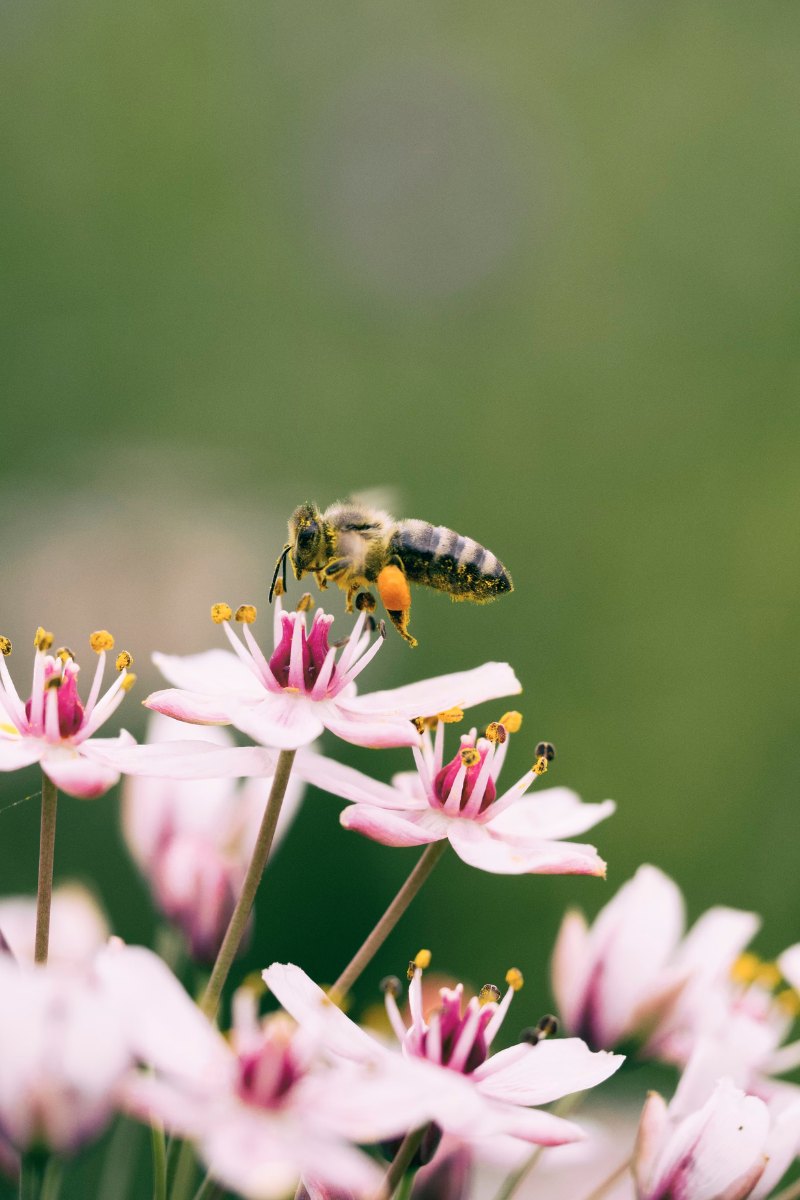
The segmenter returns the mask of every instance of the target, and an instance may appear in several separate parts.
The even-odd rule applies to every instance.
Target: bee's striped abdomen
[[[475,541],[443,526],[435,526],[420,520],[408,520],[398,523],[390,543],[391,552],[399,556],[409,580],[447,592],[453,599],[486,602],[513,589],[511,578],[503,565],[493,553]]]

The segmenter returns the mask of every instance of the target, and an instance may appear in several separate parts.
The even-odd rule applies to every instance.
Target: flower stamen
[[[90,647],[94,652],[99,654],[105,651],[113,650],[115,644],[113,636],[106,630],[99,630],[92,633],[89,638]]]
[[[218,602],[211,606],[210,614],[212,621],[216,624],[221,624],[230,620],[232,616],[232,609],[226,602]]]

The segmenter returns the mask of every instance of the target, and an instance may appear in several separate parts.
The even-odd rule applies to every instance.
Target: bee
[[[397,521],[386,512],[358,499],[333,504],[323,512],[309,501],[297,507],[288,522],[289,539],[277,560],[270,593],[271,602],[281,569],[285,588],[287,559],[291,564],[297,580],[312,572],[320,589],[334,581],[346,594],[346,608],[374,608],[375,600],[369,588],[375,585],[392,623],[409,645],[418,645],[408,630],[411,603],[410,582],[445,592],[455,601],[486,603],[514,589],[510,574],[494,554],[471,538],[463,537],[448,528],[413,519]]]

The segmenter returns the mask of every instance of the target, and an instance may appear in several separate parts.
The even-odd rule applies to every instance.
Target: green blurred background
[[[755,908],[766,918],[761,949],[772,954],[800,936],[795,832],[798,561],[798,270],[797,5],[723,0],[461,3],[231,4],[27,0],[2,6],[0,237],[3,267],[2,629],[19,647],[10,663],[19,683],[28,676],[32,631],[40,622],[77,650],[91,629],[106,625],[137,658],[140,699],[158,680],[146,661],[154,648],[190,652],[223,643],[206,616],[211,600],[261,603],[290,508],[307,497],[325,504],[355,488],[392,485],[402,514],[447,524],[489,545],[512,569],[517,591],[491,608],[455,607],[436,594],[416,594],[412,627],[422,643],[414,653],[393,636],[362,683],[370,689],[507,658],[525,683],[525,726],[511,750],[508,774],[522,773],[543,736],[559,747],[553,782],[620,803],[617,816],[590,835],[609,862],[609,880],[489,877],[447,860],[361,982],[359,1001],[424,943],[439,965],[479,984],[518,964],[530,979],[518,1004],[520,1028],[550,1005],[545,966],[564,905],[596,910],[642,861],[654,861],[681,882],[692,914],[717,901]],[[385,850],[339,829],[337,801],[312,794],[265,881],[248,968],[290,957],[323,981],[334,977],[409,870],[417,852]],[[64,799],[59,816],[57,875],[94,879],[121,937],[149,939],[154,913],[119,838],[115,794],[93,804]],[[4,777],[0,794],[0,885],[5,893],[34,888],[38,821],[34,772]],[[355,754],[331,741],[327,749],[385,777],[407,763],[403,752]],[[131,697],[119,715],[139,735],[144,713]]]

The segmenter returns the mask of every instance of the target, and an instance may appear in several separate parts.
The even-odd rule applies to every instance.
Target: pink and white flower
[[[519,971],[508,972],[509,988],[503,1000],[498,1003],[499,990],[488,987],[464,1005],[463,985],[440,991],[440,1008],[426,1020],[422,1008],[421,954],[415,961],[409,991],[411,1025],[406,1029],[396,1002],[399,981],[388,981],[385,991],[388,1016],[399,1043],[399,1049],[390,1048],[350,1020],[300,968],[291,964],[274,964],[264,972],[264,980],[286,1010],[308,1033],[326,1045],[333,1060],[371,1065],[404,1080],[415,1080],[415,1091],[430,1102],[430,1118],[439,1129],[468,1144],[479,1157],[512,1164],[530,1153],[530,1144],[557,1145],[581,1139],[581,1128],[552,1114],[531,1108],[600,1084],[621,1066],[622,1056],[592,1052],[578,1039],[544,1041],[546,1029],[531,1032],[530,1039],[490,1056],[490,1049],[522,980]]]
[[[15,963],[7,954],[0,956],[0,1137],[21,1152],[40,1147],[61,1154],[71,1153],[100,1134],[115,1110],[121,1081],[132,1061],[128,1040],[118,1013],[90,974],[58,966],[35,967]]]
[[[461,738],[460,750],[449,763],[443,763],[445,721],[438,721],[434,739],[426,728],[420,746],[414,748],[416,771],[399,773],[389,786],[351,768],[311,753],[304,754],[297,768],[308,782],[353,802],[341,813],[341,824],[388,846],[417,846],[448,839],[459,857],[470,865],[498,874],[543,873],[605,875],[606,866],[593,846],[560,840],[584,832],[615,811],[614,801],[585,805],[572,790],[551,787],[530,797],[528,790],[547,766],[543,757],[505,792],[498,794],[497,782],[509,742],[502,721],[489,728],[495,740],[478,736],[475,728]],[[505,715],[504,719],[518,729],[519,713]]]
[[[251,1200],[284,1200],[303,1176],[310,1190],[361,1195],[376,1192],[382,1176],[378,1166],[353,1144],[383,1140],[429,1118],[430,1099],[394,1073],[350,1063],[333,1066],[319,1056],[316,1039],[291,1025],[283,1015],[259,1020],[253,993],[242,989],[234,999],[234,1026],[228,1041],[205,1018],[161,961],[144,949],[112,947],[100,965],[101,978],[129,1030],[138,1059],[149,1071],[130,1077],[125,1086],[126,1108],[145,1121],[159,1120],[176,1136],[192,1139],[214,1178]]]
[[[662,871],[646,864],[622,887],[589,927],[581,912],[573,910],[563,920],[553,955],[552,981],[558,1009],[568,1031],[582,1037],[592,1046],[614,1046],[631,1037],[649,1037],[647,1053],[681,1064],[686,1062],[696,1037],[701,1010],[718,1022],[721,986],[727,986],[731,964],[759,927],[755,914],[722,907],[710,909],[684,937],[685,911],[681,891]]]
[[[154,655],[154,660],[173,687],[151,694],[144,703],[150,708],[183,721],[201,724],[231,724],[260,743],[282,749],[295,749],[313,742],[325,728],[346,741],[368,747],[414,745],[420,740],[412,718],[458,706],[463,707],[522,690],[508,664],[490,663],[470,671],[443,676],[385,692],[357,697],[355,681],[383,644],[383,630],[372,640],[363,611],[337,660],[337,647],[327,645],[333,617],[318,609],[308,629],[305,611],[285,612],[278,597],[274,614],[274,647],[268,659],[249,628],[255,618],[254,606],[242,605],[235,614],[244,636],[240,639],[231,627],[229,605],[214,605],[212,618],[222,626],[233,651],[214,650],[190,656]]]
[[[220,946],[242,886],[253,851],[271,783],[271,777],[252,779],[210,778],[192,781],[131,776],[124,783],[122,811],[124,835],[131,853],[150,886],[155,901],[165,916],[184,932],[193,958],[212,963]],[[152,745],[167,744],[177,739],[204,739],[223,750],[234,745],[226,729],[185,725],[154,712],[148,724],[148,742]],[[305,787],[295,773],[289,780],[273,845],[272,855],[298,810]]]
[[[39,627],[35,639],[35,655],[30,698],[24,702],[18,694],[5,661],[12,649],[10,639],[0,636],[0,771],[14,771],[38,762],[49,779],[63,792],[79,798],[97,798],[118,782],[121,772],[166,775],[181,778],[202,778],[217,774],[252,775],[268,773],[273,761],[266,751],[252,747],[222,751],[210,744],[175,743],[168,747],[139,747],[125,730],[112,739],[93,736],[118,708],[136,678],[130,673],[131,657],[126,651],[116,656],[117,678],[101,697],[106,658],[115,643],[108,631],[93,632],[89,643],[99,658],[87,699],[82,702],[77,685],[79,667],[72,652],[65,647],[50,655],[54,637]]]
[[[80,883],[68,883],[55,888],[52,893],[48,961],[54,966],[86,968],[107,940],[110,932],[105,914],[91,892]],[[12,957],[19,962],[33,963],[36,919],[36,898],[27,896],[11,896],[0,900],[0,937],[5,943]]]

